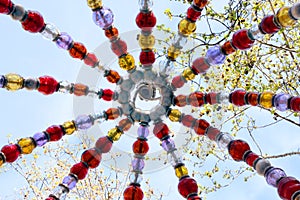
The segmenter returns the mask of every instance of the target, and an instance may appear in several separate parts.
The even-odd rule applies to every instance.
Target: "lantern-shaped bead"
[[[36,146],[34,141],[33,138],[23,138],[18,141],[18,145],[19,145],[21,149],[21,153],[24,154],[29,154],[33,151]]]
[[[152,65],[155,61],[155,53],[151,50],[147,50],[149,51],[142,51],[140,54],[139,59],[142,65],[144,66],[148,66]]]
[[[190,67],[187,67],[183,72],[182,76],[188,81],[189,80],[193,80],[194,79],[196,75],[195,74]]]
[[[10,91],[15,91],[21,89],[23,86],[24,78],[17,74],[8,74],[5,76],[6,82],[5,88]]]
[[[124,130],[122,131],[127,131],[131,128],[132,124],[131,120],[127,119],[122,119],[119,123],[118,127],[120,127],[120,129]]]
[[[102,0],[87,0],[87,5],[93,10],[97,9],[102,7]]]
[[[210,125],[206,120],[200,119],[201,120],[196,120],[195,124],[194,122],[194,126],[193,128],[196,134],[200,135],[204,135],[207,129]]]
[[[128,71],[129,70],[133,69],[134,67],[135,69],[135,62],[134,58],[131,54],[127,54],[125,55],[124,55],[120,57],[119,58],[119,64],[120,68],[121,68]]]
[[[279,31],[281,27],[275,23],[274,18],[275,18],[274,15],[270,15],[263,18],[263,19],[259,25],[259,27],[262,32],[262,33],[267,34],[273,34]]]
[[[101,161],[102,157],[101,153],[99,153],[96,149],[92,148],[93,149],[86,150],[86,151],[82,153],[81,160],[81,162],[83,162],[87,164],[90,168],[94,168],[98,167]]]
[[[262,107],[267,108],[272,108],[273,104],[272,102],[274,94],[271,92],[263,92],[260,96],[260,102],[259,102]]]
[[[248,151],[250,150],[250,148],[248,144],[244,141],[240,140],[235,140],[231,142],[228,147],[229,153],[234,160],[237,161],[242,161],[243,159],[244,154]]]
[[[172,79],[172,83],[171,83],[174,88],[181,88],[184,84],[185,82],[184,77],[180,76],[176,76]]]
[[[193,178],[187,177],[182,179],[181,179],[178,185],[178,190],[181,195],[185,198],[186,198],[190,195],[193,194],[197,194],[198,192],[198,187],[197,183]]]
[[[185,36],[187,36],[193,33],[194,31],[195,33],[196,27],[196,23],[194,22],[192,22],[187,19],[183,19],[179,22],[178,27],[178,29],[180,33],[181,34]]]
[[[119,33],[117,28],[113,27],[112,25],[111,27],[105,30],[105,36],[112,41],[118,38]]]
[[[23,29],[32,33],[36,33],[42,31],[42,28],[43,30],[45,23],[44,25],[44,20],[42,16],[39,12],[33,11],[28,11],[26,19],[22,22],[22,25]]]
[[[156,18],[154,14],[152,13],[154,12],[141,12],[137,15],[136,19],[136,23],[138,27],[144,31],[151,31],[156,24]]]
[[[89,87],[86,85],[79,83],[75,83],[77,84],[74,84],[73,88],[73,92],[75,96],[85,96],[87,95],[89,91]]]
[[[101,8],[94,11],[93,14],[93,20],[96,25],[103,29],[107,29],[112,26],[114,20],[114,16],[112,12],[109,8],[103,7],[101,7]]]
[[[283,7],[279,9],[276,15],[276,20],[279,24],[282,27],[286,27],[293,26],[296,22],[296,20],[291,17],[293,16],[291,16],[289,11],[290,9],[290,7]]]
[[[253,106],[257,106],[258,105],[258,101],[259,93],[254,92],[250,92],[245,95],[245,99],[246,103]]]
[[[76,127],[74,121],[68,121],[64,123],[63,124],[62,126],[65,133],[65,134],[69,135],[73,134],[76,130]]]
[[[193,0],[193,4],[200,8],[201,8],[205,7],[208,3],[208,0]]]
[[[145,49],[152,49],[154,47],[155,43],[155,38],[152,34],[148,35],[141,34],[138,36],[139,46],[142,47],[140,48],[144,50]]]
[[[199,107],[203,105],[204,103],[204,94],[200,92],[193,92],[195,93],[191,93],[188,97],[188,100],[189,104],[195,107]]]
[[[290,106],[291,110],[295,111],[296,112],[300,112],[300,97],[292,97],[290,101]]]
[[[0,13],[4,14],[8,14],[12,12],[13,10],[13,2],[12,4],[11,0],[1,0],[0,3]]]
[[[168,59],[171,59],[169,60],[175,61],[176,59],[180,54],[180,49],[176,48],[176,47],[172,45],[170,46],[169,47],[167,52],[168,54]]]
[[[61,126],[58,126],[54,125],[46,129],[47,134],[48,133],[50,140],[51,141],[57,141],[59,140],[63,137],[64,133]]]
[[[115,127],[116,128],[111,129],[108,133],[107,135],[110,139],[114,141],[118,141],[123,133],[119,128]]]
[[[191,128],[189,127],[193,127],[196,121],[195,117],[194,119],[193,116],[189,115],[184,115],[182,118],[182,119],[181,123],[185,126]]]
[[[160,123],[156,123],[154,127],[153,132],[156,137],[160,139],[163,139],[164,137],[169,135],[169,130],[168,126],[164,123],[162,122],[158,122]]]
[[[77,176],[78,180],[81,180],[85,178],[88,172],[88,166],[85,166],[87,165],[81,162],[80,163],[74,164],[70,170],[70,174],[71,173]]]
[[[197,11],[193,5],[189,7],[187,11],[187,17],[190,21],[195,22],[196,22],[199,17],[200,17],[201,13],[202,12],[198,9]]]
[[[208,70],[210,66],[204,57],[200,57],[200,58],[195,59],[192,64],[192,69],[195,73],[199,74],[199,73],[203,74],[204,73],[208,71],[206,70]]]
[[[74,42],[73,46],[69,49],[69,53],[71,56],[71,57],[79,59],[82,59],[80,60],[84,59],[87,53],[87,49],[86,48],[83,44],[78,42]]]
[[[241,29],[233,34],[232,38],[231,43],[236,49],[245,50],[250,48],[254,44],[255,40],[254,40],[249,37],[248,30],[246,29]]]
[[[119,117],[120,115],[120,110],[116,108],[110,108],[105,112],[107,116],[107,117],[109,120],[113,120]]]
[[[21,152],[20,153],[20,149],[18,145],[14,144],[9,144],[11,145],[6,145],[2,147],[1,152],[4,154],[6,162],[11,163],[15,161],[19,156]]]
[[[71,36],[66,33],[61,33],[56,39],[56,45],[60,48],[65,49],[63,50],[68,50],[72,47],[73,43],[73,38],[72,40]]]
[[[177,109],[173,109],[169,111],[168,115],[169,119],[173,122],[179,122],[181,119],[181,112]]]
[[[278,181],[277,190],[280,197],[285,200],[292,200],[292,195],[299,190],[300,190],[300,182],[296,179],[293,177],[284,177]]]
[[[111,42],[111,48],[112,50],[115,54],[116,55],[119,57],[127,53],[127,46],[126,42],[120,39],[118,39],[116,40]]]
[[[136,141],[135,141],[132,148],[134,153],[139,155],[144,156],[149,150],[149,146],[147,142],[148,141],[142,140],[138,140]]]
[[[232,92],[230,96],[230,102],[235,105],[237,106],[241,106],[245,105],[245,98],[244,98],[246,94],[246,91],[242,90],[237,90],[233,92]]]
[[[176,175],[179,179],[183,177],[188,175],[188,169],[183,165],[182,165],[178,167],[175,167],[175,173]]]
[[[139,187],[135,185],[130,185],[130,186],[126,188],[123,194],[124,198],[124,200],[142,200],[144,196],[143,192],[140,187]]]
[[[112,83],[116,83],[120,80],[120,76],[118,72],[111,70],[107,71],[106,70],[105,75],[107,80]]]
[[[147,138],[149,135],[149,130],[148,126],[144,126],[143,125],[139,126],[137,133],[139,137],[143,138]]]
[[[224,43],[221,47],[222,52],[226,55],[228,55],[233,53],[237,50],[232,46],[231,41],[228,41]]]
[[[187,105],[187,97],[184,95],[179,95],[174,98],[174,103],[176,106],[183,107]]]
[[[59,84],[53,77],[49,76],[42,76],[44,77],[39,77],[38,80],[39,80],[39,84],[38,91],[45,95],[47,95],[52,94],[58,90]]]

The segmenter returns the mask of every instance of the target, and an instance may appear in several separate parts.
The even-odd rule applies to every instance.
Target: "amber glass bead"
[[[235,161],[243,161],[243,157],[246,152],[250,150],[250,148],[248,144],[245,141],[241,140],[235,140],[231,142],[230,142],[228,146],[229,153],[231,156]]]
[[[183,77],[181,76],[176,76],[172,79],[172,83],[171,83],[174,88],[181,88],[184,84],[185,82]]]
[[[177,109],[172,109],[169,113],[168,115],[169,119],[173,122],[179,122],[181,119],[181,112]]]
[[[114,141],[118,141],[123,133],[118,127],[114,127],[116,128],[112,128],[111,131],[110,129],[107,135],[108,137]]]
[[[134,58],[131,54],[127,54],[122,56],[119,58],[119,66],[123,69],[128,71],[129,70],[133,69],[135,66],[135,62]]]
[[[219,136],[220,130],[218,129],[213,127],[209,127],[207,130],[205,135],[211,140],[214,141],[216,141],[217,137],[218,134]]]
[[[217,93],[213,92],[211,92],[205,95],[205,101],[209,104],[214,105],[212,104],[217,104],[218,102],[217,97]]]
[[[105,35],[108,39],[113,40],[117,39],[119,34],[118,29],[114,27],[110,27],[109,29],[105,29]]]
[[[63,124],[62,126],[65,134],[69,135],[73,134],[76,130],[76,127],[74,121],[68,121],[64,123]]]
[[[247,29],[241,29],[234,33],[232,37],[231,43],[236,49],[245,50],[250,48],[254,44],[255,40],[253,40],[249,37]]]
[[[259,93],[254,92],[250,92],[245,95],[245,99],[246,103],[253,106],[257,106],[258,104],[258,99]]]
[[[160,139],[163,139],[164,137],[169,135],[169,130],[168,126],[164,123],[162,122],[158,122],[160,123],[157,123],[154,125],[153,132],[156,137]]]
[[[188,68],[186,68],[183,72],[182,76],[188,81],[189,80],[193,80],[194,79],[196,75],[195,74],[189,66]]]
[[[200,57],[200,58],[195,59],[192,64],[192,69],[195,73],[199,74],[200,72],[201,74],[206,72],[209,69],[210,65],[206,62],[204,57]]]
[[[107,153],[111,150],[112,146],[112,141],[106,136],[102,136],[104,137],[100,137],[97,141],[95,145],[95,146],[99,152],[100,151],[102,153]]]
[[[92,148],[93,149],[86,150],[86,151],[82,153],[81,157],[81,161],[87,164],[90,168],[94,168],[98,167],[101,161],[102,157],[101,153],[99,153],[96,149]]]
[[[245,105],[245,98],[244,98],[246,94],[246,91],[242,90],[237,90],[233,92],[230,95],[230,102],[235,105],[237,106],[241,106]]]
[[[83,44],[78,42],[74,42],[73,46],[72,46],[70,50],[69,48],[69,53],[71,56],[71,57],[80,59],[84,59],[87,53],[87,49],[86,48]]]
[[[76,83],[73,88],[73,91],[74,95],[79,96],[85,96],[87,95],[89,91],[89,87],[86,85],[78,83]]]
[[[184,115],[182,118],[182,119],[181,123],[185,126],[190,128],[191,127],[195,124],[196,120],[193,116],[189,115]]]
[[[132,122],[128,119],[122,119],[119,123],[119,125],[118,125],[123,131],[127,131],[131,128],[132,124]]]
[[[107,116],[107,117],[109,120],[113,120],[119,117],[120,116],[120,112],[119,109],[115,108],[110,108],[105,112]]]
[[[112,83],[116,83],[120,80],[120,76],[118,72],[112,70],[108,70],[110,71],[107,71],[105,75],[107,80]]]
[[[262,33],[269,34],[273,34],[279,31],[281,27],[274,22],[274,17],[275,19],[274,15],[270,15],[265,17],[264,17],[259,25],[259,27]]]
[[[81,180],[85,178],[88,172],[88,166],[82,162],[76,164],[74,164],[70,170],[70,174],[71,173],[77,176],[78,180]]]
[[[272,101],[274,94],[275,93],[269,92],[263,92],[260,96],[260,102],[259,102],[262,107],[267,108],[272,108],[273,104],[272,105]]]
[[[194,22],[192,22],[187,19],[183,19],[179,22],[178,27],[178,29],[181,34],[187,36],[193,33],[196,29],[196,23]]]
[[[208,3],[208,0],[193,0],[193,4],[200,8],[201,8],[205,7]]]
[[[123,194],[124,198],[124,200],[143,200],[144,195],[143,192],[140,187],[139,187],[135,185],[132,185],[128,186],[125,190]]]
[[[144,156],[149,150],[149,146],[147,142],[148,141],[142,140],[138,140],[136,141],[135,141],[132,147],[134,153],[137,154]]]
[[[186,198],[190,195],[193,194],[197,194],[198,192],[198,187],[197,183],[193,178],[187,177],[182,179],[181,179],[178,185],[178,190],[181,195],[185,198]]]
[[[93,10],[97,9],[102,7],[102,0],[87,0],[87,5]]]
[[[152,49],[154,47],[155,43],[155,38],[152,34],[148,35],[140,34],[138,38],[139,44],[139,45],[141,48],[142,49]]]
[[[292,200],[292,195],[299,190],[300,190],[300,183],[296,178],[292,177],[284,177],[278,181],[277,190],[280,197],[285,200]]]
[[[175,168],[175,173],[178,178],[180,178],[184,176],[187,176],[188,174],[188,169],[183,165]]]
[[[5,162],[4,154],[2,153],[0,153],[0,166],[2,166]]]
[[[179,95],[174,98],[174,103],[176,106],[183,107],[187,105],[187,97],[184,95]]]
[[[173,61],[175,61],[178,56],[179,56],[181,52],[179,51],[181,50],[175,47],[173,46],[175,45],[171,45],[171,47],[170,45],[167,52],[168,54],[168,59],[169,59]]]
[[[210,125],[206,120],[200,119],[201,120],[196,120],[195,124],[194,122],[194,126],[193,128],[196,134],[200,135],[204,135],[207,129]]]
[[[19,156],[21,152],[20,153],[20,149],[18,145],[14,144],[9,144],[11,145],[6,145],[2,147],[1,152],[4,154],[6,162],[11,163],[15,161]]]
[[[156,24],[156,18],[154,14],[152,13],[154,12],[150,12],[144,13],[146,12],[141,12],[137,15],[136,19],[136,23],[138,27],[144,31],[151,31]]]
[[[231,45],[231,41],[228,41],[224,43],[221,47],[222,52],[226,55],[228,55],[233,53],[237,50]]]
[[[33,139],[29,137],[30,138],[23,138],[18,141],[18,145],[20,146],[22,154],[29,154],[33,151],[36,146],[34,141]]]
[[[296,23],[296,19],[295,21],[291,16],[289,12],[290,7],[283,7],[279,9],[276,15],[276,21],[279,23],[281,27],[287,27],[292,26]]]
[[[5,88],[10,91],[15,91],[20,89],[24,87],[23,86],[24,78],[17,74],[14,74],[10,73],[12,74],[7,74],[5,77],[7,82],[6,83]]]
[[[203,105],[204,103],[204,94],[200,92],[193,92],[195,93],[191,93],[188,98],[188,100],[189,104],[195,107],[199,107]]]

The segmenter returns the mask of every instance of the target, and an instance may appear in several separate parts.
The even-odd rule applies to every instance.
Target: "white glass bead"
[[[176,34],[173,40],[173,43],[174,47],[179,48],[177,49],[181,49],[186,45],[187,41],[187,37],[182,35],[179,33],[177,34]]]
[[[52,41],[56,39],[59,35],[60,33],[57,27],[51,24],[47,23],[46,24],[46,25],[44,29],[41,33],[41,34],[45,39],[52,40]]]
[[[290,9],[290,13],[292,17],[298,20],[299,18],[300,20],[300,3],[295,3]]]
[[[169,163],[170,163],[174,168],[177,164],[182,163],[182,158],[180,152],[176,149],[173,151],[168,153],[168,155],[167,155]]]
[[[223,149],[226,149],[227,148],[229,143],[235,139],[228,133],[226,133],[220,132],[216,138],[216,141],[219,147]]]
[[[141,10],[148,11],[152,10],[153,4],[153,0],[139,0],[140,11]]]

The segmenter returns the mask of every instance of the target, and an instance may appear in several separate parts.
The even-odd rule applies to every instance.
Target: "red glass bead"
[[[291,199],[292,195],[297,191],[300,190],[300,182],[296,179],[293,177],[284,177],[278,181],[277,190],[280,197],[284,200],[293,200]]]
[[[189,115],[185,115],[182,117],[182,121],[181,122],[184,126],[188,127],[192,127],[194,124],[196,120],[193,116]]]
[[[184,95],[179,95],[174,98],[174,102],[176,106],[183,107],[187,105],[187,97]]]
[[[74,42],[73,46],[72,46],[70,50],[69,48],[69,53],[71,56],[71,57],[79,59],[82,59],[80,60],[84,59],[87,53],[87,49],[86,48],[83,44],[78,42]]]
[[[243,159],[244,153],[248,151],[249,149],[250,151],[250,147],[249,146],[245,141],[241,140],[235,140],[231,142],[228,147],[229,153],[234,160],[237,161],[242,161]]]
[[[28,11],[26,19],[22,22],[22,25],[23,29],[32,33],[36,33],[42,31],[44,27],[44,20],[42,16],[39,12],[33,11]]]
[[[181,88],[184,84],[185,82],[183,77],[179,75],[180,76],[176,76],[172,79],[172,83],[171,83],[174,88]]]
[[[198,192],[198,188],[197,183],[193,178],[187,177],[182,179],[181,179],[178,185],[178,190],[181,195],[185,198],[186,198],[191,194],[197,194]]]
[[[162,122],[158,122],[160,123],[155,124],[153,131],[154,135],[158,138],[161,139],[168,135],[169,134],[169,130],[168,126],[164,123]]]
[[[101,161],[102,157],[101,153],[97,152],[97,150],[92,148],[93,149],[86,150],[86,151],[82,153],[81,160],[81,161],[87,163],[90,168],[94,168],[98,167]]]
[[[11,145],[6,145],[2,147],[1,152],[5,155],[6,161],[6,162],[11,163],[15,161],[19,156],[21,152],[19,146],[15,144],[9,144]]]
[[[70,173],[75,174],[77,176],[78,180],[81,180],[85,178],[88,172],[88,168],[84,163],[80,162],[81,163],[74,164],[70,170]]]
[[[193,7],[194,6],[190,6],[187,11],[187,17],[190,21],[195,22],[196,22],[199,17],[200,17],[201,13],[200,11],[196,11]]]
[[[212,127],[209,127],[207,130],[206,135],[210,140],[215,141],[216,141],[216,138],[217,136],[220,132],[220,130],[216,128]]]
[[[246,92],[247,91],[241,90],[237,90],[233,92],[232,92],[230,96],[230,102],[235,105],[237,106],[241,106],[245,105],[245,97],[244,99]]]
[[[47,134],[48,133],[50,140],[51,141],[57,141],[61,139],[63,137],[64,133],[62,127],[60,126],[53,125],[46,129]]]
[[[218,103],[217,98],[217,93],[213,92],[211,92],[207,94],[206,93],[205,98],[206,102],[212,105],[215,104],[217,104]]]
[[[292,97],[292,99],[290,101],[290,106],[289,106],[293,111],[298,112],[300,111],[300,97]]]
[[[232,44],[236,49],[245,50],[249,48],[254,44],[255,40],[252,40],[248,35],[248,30],[246,29],[243,29],[239,30],[233,34],[231,42]]]
[[[84,63],[89,66],[94,67],[98,64],[99,61],[95,54],[91,53],[88,53],[84,59]]]
[[[114,92],[112,90],[108,89],[104,89],[102,92],[102,97],[101,98],[106,101],[111,101],[113,98]]]
[[[204,103],[204,94],[200,92],[193,92],[195,93],[191,93],[188,98],[188,100],[189,104],[195,107],[199,107],[203,105]]]
[[[132,148],[134,153],[137,154],[144,156],[149,150],[149,146],[147,142],[147,141],[142,140],[138,140],[136,141],[135,141]]]
[[[141,12],[137,15],[136,19],[136,23],[138,27],[144,31],[151,31],[152,29],[156,24],[156,18],[154,14],[152,13],[154,12],[150,12],[144,13],[145,12]]]
[[[119,123],[118,127],[120,127],[123,131],[127,131],[131,128],[132,124],[132,122],[128,119],[122,119]]]
[[[201,8],[205,7],[208,3],[208,0],[193,0],[193,4],[200,8]]]
[[[209,68],[210,67],[208,63],[206,62],[204,57],[200,57],[200,58],[195,59],[192,64],[192,68],[193,72],[195,72],[197,74],[201,73],[201,74],[206,72]]]
[[[105,29],[105,35],[108,39],[112,40],[117,38],[119,34],[118,29],[114,27],[110,27],[109,29]]]
[[[258,98],[259,94],[255,92],[250,92],[246,94],[245,98],[247,103],[253,106],[257,106],[258,104]]]
[[[229,41],[225,42],[221,47],[222,51],[225,55],[228,55],[233,53],[237,50],[231,45],[231,41]]]
[[[147,51],[142,51],[140,54],[139,59],[142,65],[147,66],[152,65],[155,61],[155,53],[151,50]]]
[[[57,200],[57,198],[51,197],[47,197],[46,200]]]
[[[99,138],[96,143],[95,146],[99,151],[103,153],[107,153],[111,150],[112,146],[112,141],[106,136]]]
[[[108,70],[110,71],[106,74],[106,78],[109,82],[113,83],[117,83],[120,79],[120,76],[118,72],[112,70]]]
[[[120,116],[120,112],[119,109],[115,108],[110,108],[105,112],[107,116],[107,117],[109,120],[113,120],[119,117]]]
[[[37,78],[39,79],[39,84],[38,91],[44,94],[45,95],[54,94],[52,93],[56,92],[59,86],[59,84],[53,77],[49,76],[45,76]]]
[[[249,166],[253,167],[254,161],[258,158],[260,157],[256,154],[252,152],[248,153],[246,156],[245,161]]]
[[[275,19],[274,20],[274,15],[270,15],[265,17],[264,17],[259,25],[260,30],[264,33],[267,34],[273,34],[279,31],[280,30],[280,26],[276,25],[274,21]]]
[[[12,12],[11,11],[13,10],[13,3],[9,0],[0,0],[0,13],[4,14],[8,14]]]
[[[127,54],[127,46],[126,42],[120,39],[117,40],[112,42],[111,43],[111,48],[115,55],[117,55],[119,57],[125,54]]]
[[[193,197],[188,197],[187,200],[203,200],[198,196],[191,196]]]
[[[143,192],[140,187],[133,185],[129,185],[131,186],[128,186],[125,190],[123,194],[124,198],[124,200],[142,200],[144,196]]]
[[[75,85],[74,83],[73,92],[75,96],[85,96],[87,95],[89,91],[89,87],[86,85],[78,83],[76,83]]]
[[[206,120],[200,119],[201,120],[196,120],[196,121],[193,128],[196,133],[196,134],[200,135],[204,135],[206,130],[210,125]]]

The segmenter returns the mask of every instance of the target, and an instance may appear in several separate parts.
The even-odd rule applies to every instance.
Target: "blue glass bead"
[[[90,128],[91,127],[92,127],[94,121],[92,117],[88,115],[80,115],[82,116],[78,116],[75,120],[75,123],[76,127],[80,130],[86,130]]]
[[[212,65],[216,65],[223,64],[225,60],[226,56],[221,50],[221,47],[219,46],[212,46],[214,47],[210,47],[207,51],[206,56],[206,60],[208,63],[208,64]]]
[[[112,12],[109,8],[103,7],[102,8],[93,12],[93,20],[96,25],[103,29],[107,29],[112,26],[114,20],[114,16]]]
[[[69,175],[70,176],[67,176],[64,178],[62,183],[70,189],[70,190],[74,188],[75,187],[77,182],[75,178],[74,177]]]
[[[278,168],[271,168],[268,170],[267,171],[265,175],[266,180],[268,184],[273,186],[276,187],[277,185],[278,180],[283,177],[286,177],[286,174],[282,169]]]
[[[277,110],[282,111],[286,111],[288,108],[288,100],[291,96],[288,94],[281,93],[279,94],[278,94],[275,96],[274,103]]]
[[[142,171],[144,168],[145,164],[144,159],[140,158],[134,158],[132,161],[132,167],[133,171]]]
[[[149,135],[149,128],[146,126],[140,126],[138,129],[138,136],[143,138],[147,138]]]
[[[0,78],[0,88],[3,88],[5,84],[5,76],[1,75]]]
[[[40,132],[36,133],[33,137],[33,138],[36,143],[36,145],[40,147],[46,144],[49,140],[49,138],[47,134],[43,132]]]
[[[56,43],[58,47],[63,49],[68,50],[72,47],[73,40],[72,40],[71,36],[66,33],[62,33],[57,37],[56,42]]]
[[[175,144],[173,140],[174,139],[169,138],[167,139],[162,141],[162,146],[165,151],[169,152],[175,149]]]

